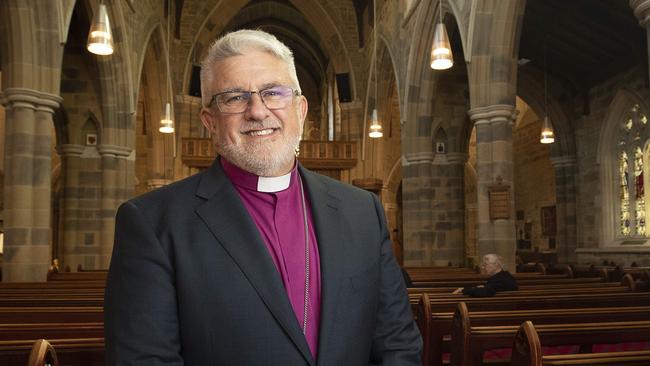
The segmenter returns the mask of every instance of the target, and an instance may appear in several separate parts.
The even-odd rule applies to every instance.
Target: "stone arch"
[[[391,219],[393,219],[388,223],[389,229],[390,237],[394,244],[393,248],[396,256],[400,262],[403,262],[403,244],[401,207],[402,167],[402,156],[399,156],[393,163],[388,173],[386,181],[383,190],[384,196],[388,196],[391,198],[387,199],[391,202],[390,208],[393,212]]]
[[[452,39],[452,48],[455,43],[461,50],[453,50],[465,54],[464,46],[465,42],[464,31],[460,21],[466,17],[467,10],[464,4],[454,4],[450,6],[446,1],[440,8],[440,2],[420,2],[418,15],[413,33],[419,35],[416,42],[412,45],[408,60],[408,67],[404,87],[404,111],[403,120],[406,121],[404,128],[404,136],[412,141],[419,141],[411,146],[417,145],[418,151],[404,151],[408,160],[412,154],[421,155],[421,151],[432,151],[431,142],[431,129],[437,126],[433,119],[434,107],[432,102],[435,98],[439,84],[444,75],[453,72],[457,73],[459,68],[464,68],[460,55],[455,54],[456,63],[452,69],[441,72],[437,72],[431,69],[429,65],[430,52],[434,31],[432,25],[437,23],[441,10],[443,14],[443,20]],[[453,137],[456,142],[454,149],[461,149],[463,138]]]
[[[601,231],[601,240],[599,247],[610,247],[618,245],[615,220],[618,204],[617,197],[614,193],[616,192],[617,171],[614,166],[617,162],[616,153],[616,145],[615,136],[618,136],[618,130],[622,115],[623,117],[633,105],[639,105],[646,114],[650,111],[650,107],[643,97],[631,90],[626,88],[621,88],[616,93],[610,104],[604,119],[600,133],[598,146],[597,163],[599,168],[600,182]]]
[[[332,64],[337,73],[350,72],[352,95],[356,95],[354,68],[351,63],[345,43],[333,20],[318,1],[308,0],[291,0],[291,2],[315,28],[319,34],[321,40],[324,40],[323,45],[331,59]],[[231,0],[227,1],[218,1],[209,11],[209,15],[203,19],[200,26],[196,29],[194,38],[189,46],[188,56],[184,62],[182,83],[184,91],[189,85],[192,65],[210,44],[213,39],[226,27],[227,22],[235,16],[248,2],[244,0]]]
[[[158,129],[167,101],[172,105],[172,115],[174,115],[174,95],[171,90],[172,86],[171,77],[169,73],[169,61],[166,56],[168,46],[163,28],[158,24],[152,30],[144,47],[142,62],[140,69],[136,118],[134,132],[136,155],[134,160],[136,181],[135,188],[135,194],[141,194],[170,182],[172,177],[168,172],[174,169],[173,154],[173,141],[174,135],[162,134]],[[176,118],[175,127],[178,131],[181,127],[180,122]]]
[[[573,126],[564,106],[549,93],[547,111],[556,136],[556,140],[551,149],[552,156],[560,157],[565,156],[575,156],[575,134]],[[544,100],[544,74],[539,70],[526,67],[519,68],[519,74],[517,82],[517,95],[527,103],[535,112],[541,118],[543,118],[545,109]],[[548,74],[546,78],[550,78]]]
[[[467,37],[472,40],[468,52],[469,61],[468,70],[470,89],[470,101],[472,109],[497,105],[515,105],[517,70],[517,57],[519,53],[519,41],[523,22],[523,18],[526,2],[517,0],[508,0],[498,3],[482,1],[476,2]],[[500,32],[496,33],[487,31],[494,28],[495,23],[499,24]]]
[[[133,145],[133,139],[131,135],[131,129],[135,110],[134,105],[135,98],[134,85],[132,76],[130,48],[125,37],[116,37],[114,44],[114,54],[96,59],[99,72],[101,102],[102,114],[101,119],[103,128],[102,143],[107,148],[119,156],[128,156]],[[127,29],[121,2],[112,2],[108,8],[108,12],[114,29]]]

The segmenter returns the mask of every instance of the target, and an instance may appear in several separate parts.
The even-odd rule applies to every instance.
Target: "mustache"
[[[271,129],[278,129],[282,127],[281,123],[278,121],[272,121],[268,120],[266,121],[247,121],[243,123],[240,127],[240,133],[244,133],[256,130]]]

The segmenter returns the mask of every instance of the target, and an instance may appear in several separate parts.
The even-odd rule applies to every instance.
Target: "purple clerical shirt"
[[[256,224],[283,282],[301,330],[303,326],[304,310],[304,295],[306,278],[305,259],[305,230],[300,176],[296,167],[284,177],[259,177],[238,167],[221,157],[220,161],[225,172],[239,194],[247,210]],[[307,222],[309,237],[309,293],[306,332],[305,336],[313,356],[317,358],[317,349],[320,318],[321,290],[319,254],[309,200],[305,191],[305,205],[307,213]]]

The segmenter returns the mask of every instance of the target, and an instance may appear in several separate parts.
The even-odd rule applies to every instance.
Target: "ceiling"
[[[531,64],[540,69],[544,70],[544,56],[546,52],[546,68],[548,74],[565,80],[573,88],[575,93],[583,92],[613,76],[639,64],[647,65],[648,55],[645,29],[640,26],[627,0],[527,0],[518,58],[532,60]]]

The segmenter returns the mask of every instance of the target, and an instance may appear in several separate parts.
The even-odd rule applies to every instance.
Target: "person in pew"
[[[296,159],[308,106],[298,83],[292,52],[272,35],[262,31],[242,30],[228,34],[212,43],[201,69],[202,104],[201,120],[212,136],[219,158],[205,171],[122,204],[116,216],[115,239],[105,295],[105,332],[107,365],[421,365],[422,340],[414,323],[402,274],[393,254],[381,203],[374,194],[308,171]]]
[[[485,285],[481,285],[473,287],[463,288],[459,288],[452,292],[455,294],[461,294],[477,297],[486,297],[493,296],[500,291],[513,291],[518,289],[517,283],[514,277],[507,271],[503,269],[501,257],[495,254],[487,254],[483,256],[481,267],[481,273],[486,274],[490,276]]]

